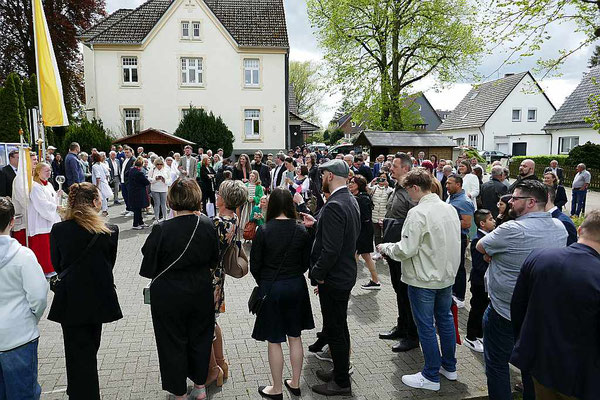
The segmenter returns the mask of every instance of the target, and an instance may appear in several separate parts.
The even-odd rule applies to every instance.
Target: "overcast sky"
[[[284,0],[290,47],[290,59],[302,61],[309,60],[320,61],[322,57],[322,52],[319,48],[316,38],[310,26],[304,0]],[[491,75],[502,63],[504,54],[499,50],[496,56],[486,57],[479,68],[479,73],[485,76],[490,76],[489,81],[510,72],[515,73],[533,69],[535,65],[535,60],[539,57],[551,58],[556,56],[558,49],[578,43],[580,37],[574,36],[572,27],[567,24],[552,27],[549,32],[553,38],[533,57],[519,64],[505,66],[496,73]],[[548,78],[539,82],[557,108],[561,105],[566,97],[572,92],[586,70],[588,61],[593,51],[593,47],[589,47],[568,58],[561,68],[559,78]],[[444,90],[438,91],[432,89],[435,82],[430,79],[426,79],[415,85],[414,90],[422,90],[435,108],[452,110],[459,103],[469,90],[471,86],[470,82],[457,83]],[[326,99],[324,108],[320,114],[321,123],[326,124],[331,118],[341,99],[340,94],[330,94]],[[110,14],[120,8],[135,8],[146,0],[106,0],[107,10]]]

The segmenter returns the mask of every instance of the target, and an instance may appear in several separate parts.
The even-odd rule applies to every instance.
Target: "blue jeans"
[[[0,352],[0,400],[23,399],[39,400],[41,393],[41,388],[37,381],[38,375],[38,339],[17,348],[6,352]]]
[[[587,190],[572,189],[572,197],[571,216],[575,215],[579,216],[581,212],[585,210],[585,202],[586,198]]]
[[[509,361],[514,345],[514,336],[511,321],[504,318],[496,312],[490,304],[485,311],[483,318],[484,344],[484,352],[485,368],[487,380],[489,400],[508,400],[512,399],[512,393],[510,381]]]
[[[408,286],[408,293],[414,320],[416,324],[425,362],[422,373],[429,381],[440,382],[439,370],[441,365],[449,372],[456,372],[456,360],[455,356],[456,346],[456,333],[451,309],[452,301],[452,286],[442,289],[427,289]],[[436,325],[440,336],[441,352],[441,358],[436,335]]]

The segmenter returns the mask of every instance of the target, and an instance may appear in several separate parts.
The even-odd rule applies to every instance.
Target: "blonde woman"
[[[171,172],[164,164],[162,157],[160,157],[155,159],[154,166],[148,173],[148,179],[150,183],[151,196],[154,204],[154,215],[155,223],[167,218],[166,202],[168,189],[171,184]],[[162,219],[160,217],[162,211]]]
[[[30,194],[30,199],[28,207],[28,224],[29,246],[36,256],[46,276],[49,277],[56,275],[53,266],[50,255],[50,232],[54,224],[61,221],[61,217],[58,213],[58,195],[49,181],[51,174],[51,167],[46,163],[41,163],[37,164],[33,172],[33,185]]]

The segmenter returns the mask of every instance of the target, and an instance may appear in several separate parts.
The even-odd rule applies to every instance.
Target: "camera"
[[[385,178],[381,178],[381,177],[377,179],[377,182],[382,183],[386,181],[386,180]]]

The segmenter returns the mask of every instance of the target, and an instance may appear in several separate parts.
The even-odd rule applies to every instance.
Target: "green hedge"
[[[536,164],[536,166],[541,165],[545,167],[549,166],[550,162],[553,160],[557,160],[560,166],[566,165],[566,161],[569,155],[542,155],[540,156],[515,156],[511,158],[510,162],[519,165],[523,160],[528,159],[533,160]]]

